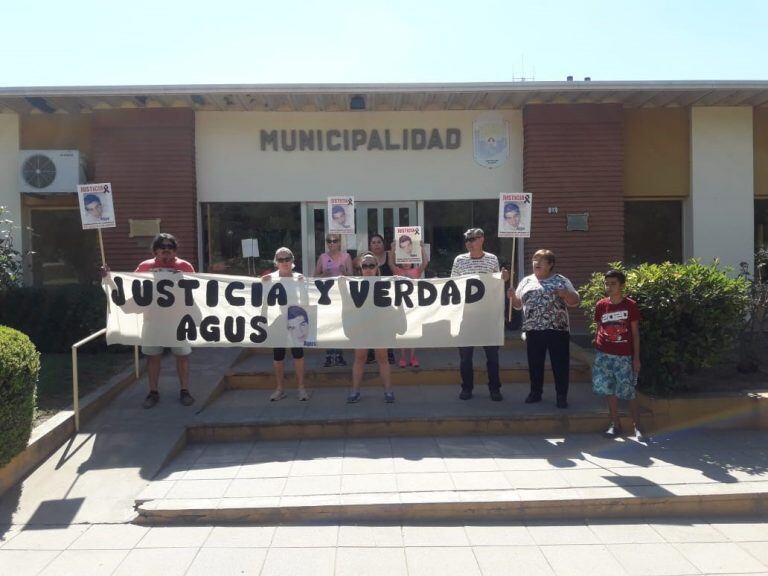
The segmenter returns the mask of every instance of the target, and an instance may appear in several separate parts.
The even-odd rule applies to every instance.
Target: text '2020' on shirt
[[[522,331],[543,330],[552,330],[569,331],[569,319],[566,302],[557,294],[556,290],[566,288],[570,291],[575,291],[571,281],[559,274],[554,274],[548,278],[540,280],[533,274],[522,278],[516,289],[516,296],[522,300],[524,317]]]
[[[451,276],[458,276],[470,274],[488,273],[499,272],[500,270],[498,259],[494,254],[484,252],[482,256],[478,258],[472,258],[468,253],[457,255],[454,261],[451,272]]]
[[[595,306],[595,321],[597,325],[596,344],[596,349],[607,354],[623,356],[633,356],[633,337],[631,327],[631,322],[640,321],[641,317],[638,306],[634,300],[625,297],[622,301],[616,304],[611,303],[610,298],[601,299]]]

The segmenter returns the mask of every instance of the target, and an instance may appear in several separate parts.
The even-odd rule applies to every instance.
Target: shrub
[[[667,263],[659,264],[645,264],[627,269],[617,262],[610,266],[626,271],[627,277],[626,294],[637,301],[642,317],[640,324],[642,369],[639,378],[639,386],[646,391],[661,394],[667,394],[688,389],[683,376],[712,365],[730,351],[743,328],[749,297],[748,282],[742,278],[733,278],[715,262],[708,266],[694,260],[684,264]],[[580,289],[583,308],[591,322],[590,327],[593,335],[596,327],[593,321],[594,307],[597,301],[604,296],[603,273],[595,273],[587,284]]]
[[[27,334],[41,352],[69,352],[72,344],[105,326],[106,318],[106,300],[104,292],[100,286],[71,285],[52,288],[43,288],[23,287],[0,291],[0,324],[10,326]],[[105,344],[103,339],[99,339],[90,345],[90,349],[103,348]]]
[[[0,206],[0,290],[18,286],[21,284],[22,265],[21,256],[17,250],[13,247],[13,238],[12,234],[13,222],[8,218],[9,212],[4,206]]]
[[[14,456],[25,448],[31,432],[31,426],[34,413],[36,384],[40,367],[39,354],[28,337],[19,331],[0,325],[0,466],[4,466]]]

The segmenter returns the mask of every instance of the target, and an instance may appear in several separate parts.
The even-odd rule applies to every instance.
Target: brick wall
[[[107,261],[113,270],[132,271],[138,262],[151,256],[149,238],[129,238],[129,219],[161,218],[160,231],[173,233],[180,242],[179,256],[192,262],[197,269],[195,135],[194,130],[194,111],[186,109],[102,111],[94,113],[92,132],[92,149],[94,182],[111,182],[114,190],[117,228],[103,230]]]
[[[530,273],[529,262],[534,251],[543,248],[553,250],[557,259],[557,270],[569,278],[577,287],[585,282],[592,272],[604,270],[609,262],[623,259],[624,214],[623,181],[623,115],[621,105],[591,105],[530,105],[524,108],[524,189],[534,194],[534,209],[532,217],[532,237],[526,241],[526,273]],[[589,232],[566,232],[566,214],[589,212]],[[575,331],[584,331],[585,323],[581,313],[571,311],[572,326]],[[548,214],[547,207],[558,207],[558,214]]]

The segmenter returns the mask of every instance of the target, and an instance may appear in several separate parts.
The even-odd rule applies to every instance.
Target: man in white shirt
[[[484,238],[484,231],[480,228],[470,228],[464,234],[464,240],[469,252],[457,256],[454,261],[451,273],[451,277],[471,274],[492,273],[501,271],[503,279],[506,283],[509,279],[509,272],[505,269],[500,270],[498,259],[494,254],[488,253],[483,250]],[[500,391],[501,384],[499,373],[499,346],[484,346],[487,364],[488,380],[491,401],[501,401],[503,397]],[[463,400],[471,400],[473,388],[473,359],[474,347],[459,347],[460,361],[460,371],[462,382],[459,398]]]

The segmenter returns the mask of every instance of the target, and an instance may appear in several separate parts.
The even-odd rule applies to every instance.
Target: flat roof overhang
[[[35,114],[84,114],[99,110],[147,108],[189,108],[211,111],[328,112],[353,111],[352,100],[354,96],[363,96],[365,111],[384,112],[401,111],[494,110],[515,110],[529,104],[621,104],[627,108],[685,107],[690,106],[768,106],[768,81],[698,81],[622,82],[589,81],[541,82],[522,82],[504,83],[352,84],[203,85],[71,87],[20,87],[0,88],[0,113]]]

